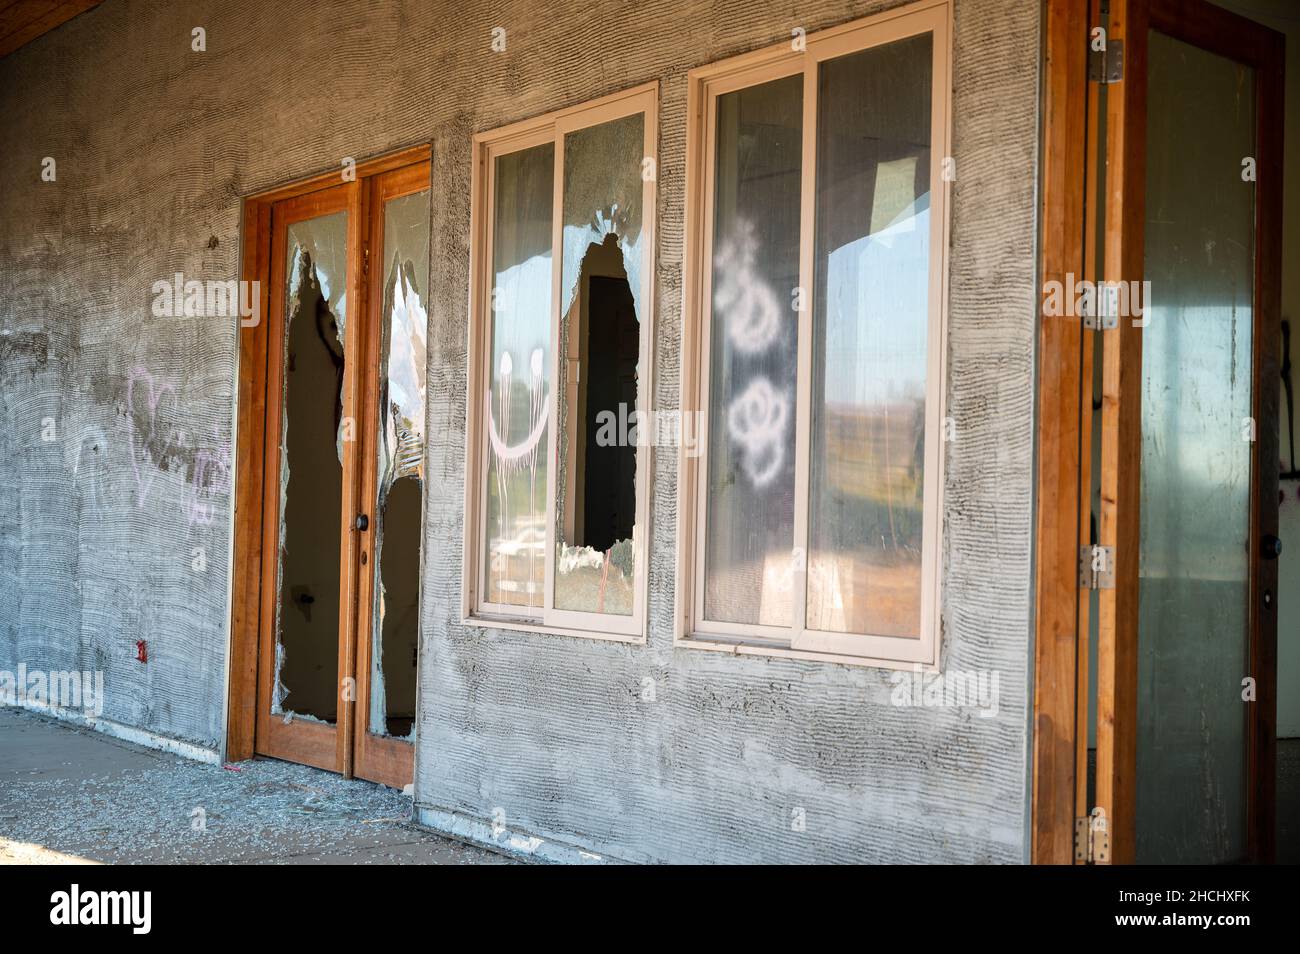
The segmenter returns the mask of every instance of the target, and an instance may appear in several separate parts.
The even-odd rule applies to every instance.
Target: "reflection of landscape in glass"
[[[551,260],[554,150],[550,143],[497,157],[495,165],[494,201],[491,368],[486,413],[489,437],[485,536],[488,548],[484,593],[489,603],[535,608],[543,606],[546,541],[547,439],[550,380],[549,346],[552,273]]]
[[[931,35],[925,34],[825,62],[819,71],[812,431],[810,479],[807,627],[817,630],[908,637],[920,636],[926,382],[930,253],[930,111]]]
[[[644,116],[640,113],[568,133],[564,138],[562,290],[560,334],[564,373],[559,405],[554,607],[565,610],[632,615],[634,598],[637,447],[608,440],[611,428],[600,428],[601,415],[628,415],[637,408],[641,278]]]
[[[920,633],[920,608],[930,261],[930,126],[931,36],[927,34],[828,61],[819,67],[809,498],[809,537],[806,626],[825,631],[915,637]],[[718,96],[715,198],[704,614],[707,620],[791,626],[793,588],[797,317],[789,296],[799,282],[802,77],[796,76]]]

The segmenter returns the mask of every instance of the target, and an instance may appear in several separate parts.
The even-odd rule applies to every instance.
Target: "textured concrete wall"
[[[0,177],[0,482],[9,503],[0,514],[0,666],[106,668],[112,719],[213,746],[221,735],[230,512],[228,474],[236,334],[233,321],[152,318],[149,286],[178,269],[197,279],[237,277],[239,195],[406,144],[434,143],[426,548],[416,790],[424,818],[491,823],[498,808],[511,828],[628,860],[1022,860],[1025,855],[1026,702],[1030,579],[1036,113],[1040,12],[1037,0],[957,0],[948,403],[959,437],[947,452],[943,666],[1000,672],[1001,711],[992,719],[964,710],[891,707],[887,673],[823,664],[735,657],[671,647],[677,462],[671,453],[655,457],[649,644],[639,647],[557,636],[466,629],[459,624],[471,133],[654,79],[661,81],[655,403],[678,405],[686,71],[694,66],[895,5],[877,0],[553,3],[211,3],[168,9],[133,0],[112,0],[0,63],[0,127],[9,150]],[[58,158],[58,183],[40,182],[41,157]],[[508,52],[489,52],[491,27],[507,28]],[[207,53],[190,51],[191,27],[207,28]],[[135,639],[150,640],[150,664],[133,662]],[[639,701],[643,676],[657,680],[656,702]],[[58,440],[40,440],[44,417],[58,422]],[[794,808],[805,810],[806,831],[790,830]],[[197,546],[205,547],[207,570],[191,569]]]

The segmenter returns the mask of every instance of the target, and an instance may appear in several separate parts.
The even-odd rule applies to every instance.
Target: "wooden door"
[[[241,322],[240,382],[228,759],[267,755],[402,787],[412,782],[423,506],[426,346],[430,215],[428,148],[414,148],[245,200],[245,280],[255,286],[256,313]]]
[[[1097,314],[1102,347],[1097,571],[1096,769],[1091,810],[1107,829],[1111,861],[1222,863],[1269,859],[1272,851],[1276,673],[1279,283],[1280,267],[1282,39],[1277,33],[1201,0],[1110,0],[1106,43],[1123,72],[1107,84],[1104,147],[1094,161],[1104,161],[1104,246]]]
[[[358,360],[362,330],[357,305],[363,294],[361,253],[364,213],[362,185],[354,181],[281,200],[271,206],[269,293],[267,343],[260,626],[257,691],[256,752],[339,772],[349,771],[350,740],[346,730],[351,711],[345,690],[352,668],[358,559],[356,422],[362,362]]]
[[[353,730],[356,775],[400,788],[413,781],[416,669],[419,641],[419,602],[423,525],[425,387],[429,244],[429,162],[421,162],[368,179],[370,223],[365,255],[368,282],[365,369],[366,393],[361,417],[362,507],[368,529],[360,537],[356,683],[357,714]]]

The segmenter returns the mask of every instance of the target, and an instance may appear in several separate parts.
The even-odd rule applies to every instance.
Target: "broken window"
[[[483,305],[476,318],[483,328],[471,362],[483,384],[470,410],[481,471],[470,457],[470,515],[481,514],[477,570],[468,570],[470,613],[632,636],[643,631],[645,566],[641,550],[647,510],[648,443],[646,365],[649,346],[647,305],[651,251],[645,219],[653,193],[653,90],[647,88],[538,120],[498,138],[489,133],[480,142],[482,168],[490,170],[485,210],[476,206],[477,240],[485,251]]]
[[[379,425],[374,549],[377,573],[371,659],[369,732],[397,737],[409,737],[414,724],[418,646],[426,386],[427,285],[429,254],[429,194],[427,190],[385,201],[381,254],[385,266],[379,372]]]
[[[760,641],[764,648],[905,661],[933,661],[937,637],[942,368],[943,224],[949,25],[938,6],[809,36],[803,52],[782,48],[694,71],[691,81],[702,105],[690,134],[699,146],[699,193],[709,201],[689,235],[691,352],[685,356],[686,406],[705,413],[704,460],[683,459],[681,482],[694,543],[686,541],[682,578],[690,582],[688,636]]]
[[[281,437],[280,539],[276,656],[272,712],[333,723],[337,716],[340,539],[337,519],[322,519],[322,515],[341,515],[343,483],[343,443],[347,438],[342,402],[345,364],[347,212],[339,212],[287,226],[283,409]]]
[[[565,360],[565,385],[560,401],[556,520],[555,607],[565,610],[632,616],[634,603],[637,454],[636,437],[640,334],[637,299],[640,290],[643,116],[638,114],[568,133],[564,145],[564,217],[560,341]]]

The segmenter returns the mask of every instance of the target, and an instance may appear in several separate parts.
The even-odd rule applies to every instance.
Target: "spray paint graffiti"
[[[777,344],[782,331],[783,312],[777,296],[755,267],[758,244],[752,223],[744,219],[737,221],[734,233],[720,245],[715,255],[715,273],[719,275],[713,294],[714,313],[721,316],[728,340],[737,353],[752,357],[767,351]],[[765,488],[781,474],[790,419],[790,397],[774,386],[767,376],[759,374],[751,378],[742,391],[738,385],[727,412],[728,433],[740,452],[742,468],[754,487]]]
[[[784,457],[784,438],[789,416],[787,399],[775,389],[766,377],[756,377],[740,395],[733,400],[728,409],[728,432],[740,448],[743,468],[752,483],[757,487],[765,487],[778,476]]]
[[[183,504],[188,526],[211,526],[214,522],[218,503],[229,500],[232,490],[232,450],[229,437],[221,438],[213,427],[210,441],[195,449],[192,468]]]
[[[160,471],[170,470],[177,464],[184,434],[168,421],[176,415],[177,395],[174,381],[161,380],[146,370],[135,368],[127,376],[126,391],[128,442],[136,493],[136,506],[142,509]]]
[[[546,431],[549,405],[545,388],[543,351],[539,348],[531,352],[529,364],[529,414],[527,435],[517,444],[507,445],[501,433],[511,434],[511,420],[513,360],[508,351],[502,353],[498,366],[499,407],[494,413],[491,390],[485,396],[488,412],[489,439],[494,457],[496,482],[498,492],[500,525],[503,529],[510,526],[509,483],[514,476],[526,470],[529,475],[528,501],[535,499],[540,444]],[[528,581],[534,581],[539,548],[525,545],[528,564]],[[490,572],[507,576],[506,567],[493,565]],[[495,547],[502,556],[513,546]]]
[[[714,289],[714,308],[716,313],[725,315],[725,327],[728,338],[737,351],[749,355],[760,353],[773,345],[781,329],[782,310],[778,298],[754,267],[758,244],[752,223],[742,220],[737,223],[736,233],[720,245],[714,256],[714,271],[719,277]]]
[[[228,500],[232,487],[232,450],[230,436],[220,434],[216,425],[202,441],[192,439],[192,435],[177,424],[181,409],[177,378],[158,375],[136,367],[128,374],[126,384],[126,427],[137,508],[145,508],[159,474],[166,472],[185,473],[182,507],[188,527],[213,525],[218,502]]]

